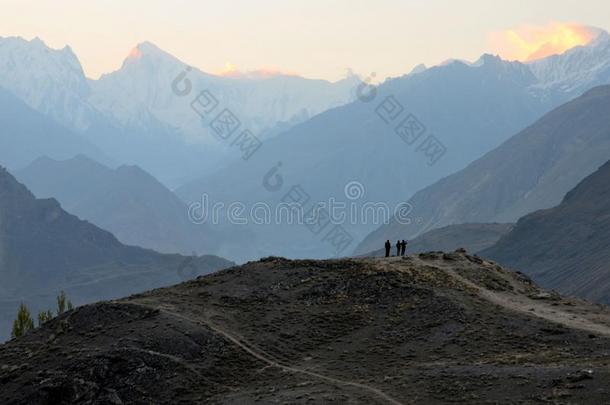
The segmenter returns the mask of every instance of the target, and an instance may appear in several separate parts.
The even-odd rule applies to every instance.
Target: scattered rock
[[[594,374],[593,370],[588,369],[584,369],[573,373],[567,374],[569,375],[565,378],[569,381],[574,383],[575,382],[579,382],[585,380],[593,379],[593,374]]]

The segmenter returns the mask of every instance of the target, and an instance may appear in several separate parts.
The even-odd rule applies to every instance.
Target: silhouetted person
[[[397,240],[395,247],[396,245],[396,252],[397,250],[396,256],[400,256],[401,248],[402,244],[401,244],[400,240]]]
[[[402,240],[401,245],[401,256],[404,256],[406,252],[406,250],[407,242],[404,240]]]
[[[388,239],[385,243],[385,257],[389,257],[390,256],[391,244],[389,240]]]

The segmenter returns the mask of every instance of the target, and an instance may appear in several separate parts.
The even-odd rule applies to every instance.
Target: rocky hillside
[[[72,404],[181,403],[240,404],[246,403],[437,404],[452,403],[493,404],[600,404],[609,402],[610,310],[540,290],[521,274],[506,271],[494,264],[461,252],[424,254],[404,258],[318,261],[293,261],[270,258],[203,277],[193,281],[120,300],[89,305],[71,311],[19,339],[0,347],[0,402],[4,404]]]
[[[358,246],[357,253],[365,253],[377,248],[387,238],[412,237],[432,229],[454,224],[473,222],[512,222],[536,210],[552,207],[560,203],[566,193],[608,160],[610,153],[610,86],[600,86],[547,114],[535,123],[465,168],[416,193],[408,202],[414,207],[411,214],[415,221],[406,226],[395,221],[382,226],[372,233]]]
[[[494,246],[481,254],[526,273],[543,286],[556,289],[567,294],[572,294],[605,303],[610,303],[610,218],[610,161],[568,193],[562,203],[555,208],[538,211],[519,220],[514,230],[503,238]]]
[[[0,341],[6,338],[20,302],[26,302],[33,311],[54,307],[54,299],[60,290],[65,290],[75,303],[79,304],[123,296],[152,288],[174,284],[194,275],[207,273],[232,265],[229,261],[213,256],[191,258],[178,255],[165,255],[149,250],[121,244],[113,235],[64,211],[55,199],[36,199],[31,192],[4,169],[0,168]]]

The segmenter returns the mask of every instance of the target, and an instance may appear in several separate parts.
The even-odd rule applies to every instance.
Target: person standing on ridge
[[[401,256],[405,256],[407,243],[405,240],[402,240],[401,245]]]
[[[385,257],[389,257],[390,256],[391,244],[389,240],[388,239],[385,243]]]
[[[396,252],[397,250],[396,256],[400,256],[401,248],[402,244],[401,244],[400,240],[397,240],[395,247],[396,245]]]

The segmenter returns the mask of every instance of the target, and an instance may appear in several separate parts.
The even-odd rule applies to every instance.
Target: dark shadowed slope
[[[608,361],[610,357],[610,312],[606,309],[544,293],[520,275],[506,271],[493,264],[461,253],[416,255],[407,259],[379,259],[320,261],[290,261],[272,258],[123,300],[90,305],[68,313],[23,338],[0,347],[0,402],[9,404],[172,403],[248,404],[252,403],[329,404],[433,404],[458,403],[481,404],[587,403],[600,404],[610,401]]]
[[[117,297],[131,293],[178,282],[197,273],[202,274],[227,266],[231,262],[212,256],[205,256],[188,262],[185,269],[180,268],[188,259],[178,255],[163,255],[150,250],[123,245],[110,233],[65,212],[55,199],[37,199],[5,170],[0,168],[0,339],[7,336],[9,324],[15,314],[19,301],[26,301],[35,311],[45,306],[53,307],[53,297],[63,288],[77,304],[108,298]]]
[[[435,251],[451,251],[463,248],[469,252],[476,253],[492,246],[503,236],[511,231],[515,225],[511,224],[486,223],[469,223],[465,224],[452,225],[429,231],[408,242],[406,253],[410,254],[415,253]],[[368,256],[381,257],[385,255],[385,250],[382,248],[362,256]],[[396,240],[391,240],[394,247]],[[396,251],[392,249],[392,255]]]
[[[221,238],[212,235],[211,227],[195,224],[188,219],[188,206],[152,176],[136,166],[121,166],[114,171],[82,155],[63,161],[58,161],[47,158],[40,158],[23,170],[16,173],[16,177],[21,181],[39,198],[56,198],[67,211],[100,227],[111,232],[123,243],[153,249],[160,252],[189,254],[196,252],[201,254],[214,252]]]
[[[553,111],[499,147],[460,171],[416,193],[410,201],[414,208],[412,214],[414,221],[409,225],[402,225],[394,221],[370,234],[358,247],[357,253],[365,253],[377,247],[384,239],[418,235],[428,230],[452,224],[472,222],[512,222],[524,215],[539,209],[552,207],[560,202],[567,192],[606,161],[610,155],[610,86],[601,86]]]
[[[469,223],[467,224],[453,225],[430,231],[412,241],[410,248],[414,252],[439,251],[452,251],[459,248],[463,248],[470,252],[476,253],[492,245],[504,235],[512,230],[514,224],[486,223]]]
[[[480,253],[526,273],[546,288],[553,288],[568,294],[572,294],[601,302],[610,303],[610,163],[606,163],[599,170],[582,181],[578,186],[568,193],[561,204],[554,208],[535,212],[520,219],[513,231],[504,237],[496,245]]]

